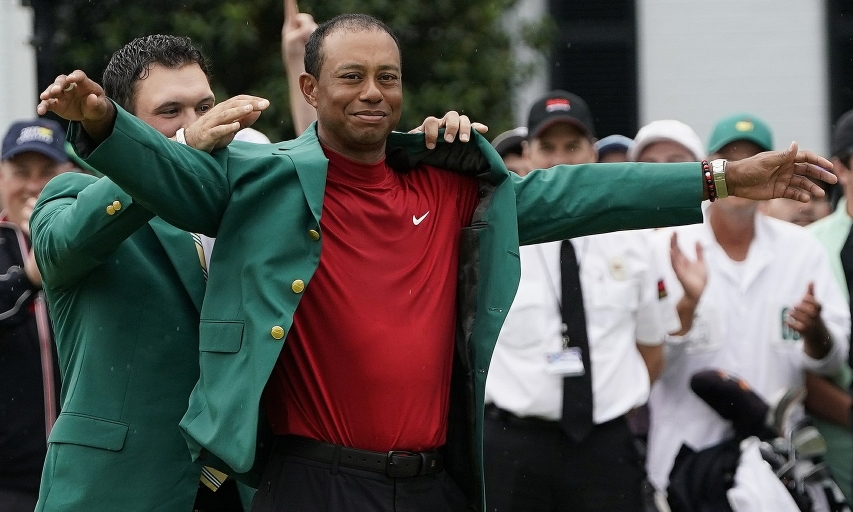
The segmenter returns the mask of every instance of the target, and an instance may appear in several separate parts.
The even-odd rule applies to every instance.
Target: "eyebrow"
[[[336,71],[339,72],[347,70],[362,70],[366,67],[362,64],[356,63],[347,63],[341,65],[336,68]],[[399,72],[400,70],[400,66],[390,64],[387,64],[379,66],[379,71],[387,71],[389,70]]]
[[[183,106],[183,103],[176,101],[167,101],[155,107],[154,111],[158,111],[168,107],[179,107]],[[196,104],[200,104],[214,101],[214,96],[210,95],[201,100]]]

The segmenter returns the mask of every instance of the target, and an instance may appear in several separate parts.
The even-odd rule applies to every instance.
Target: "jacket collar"
[[[200,258],[191,235],[170,225],[158,217],[154,217],[149,223],[158,238],[192,301],[196,308],[201,311],[206,284],[202,270]]]

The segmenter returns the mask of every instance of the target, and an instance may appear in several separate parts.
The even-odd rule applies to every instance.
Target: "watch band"
[[[710,162],[712,169],[717,198],[723,199],[728,196],[726,181],[726,176],[727,160],[723,159],[717,159]]]

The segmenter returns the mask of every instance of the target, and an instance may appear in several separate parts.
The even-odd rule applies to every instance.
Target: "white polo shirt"
[[[675,328],[663,325],[658,300],[658,281],[662,275],[652,254],[649,231],[628,231],[582,237],[572,240],[578,258],[591,356],[593,393],[593,416],[595,423],[600,424],[622,415],[647,401],[649,393],[648,371],[636,347],[637,342],[651,345],[660,344],[665,333]],[[560,419],[562,411],[562,376],[547,373],[546,355],[562,348],[562,320],[559,304],[561,298],[560,241],[521,247],[521,281],[515,298],[499,336],[492,359],[486,386],[486,400],[519,416],[530,416],[553,420]]]
[[[683,442],[698,450],[717,444],[731,434],[730,424],[694,394],[689,386],[690,377],[698,371],[709,368],[723,369],[744,378],[761,397],[770,403],[788,388],[804,385],[803,369],[825,374],[835,373],[846,358],[850,320],[848,306],[833,276],[824,248],[815,237],[802,227],[759,214],[755,215],[755,237],[743,262],[733,262],[717,242],[708,223],[673,228],[678,234],[679,246],[689,258],[694,259],[697,240],[702,246],[709,280],[698,305],[692,329],[682,339],[674,338],[667,340],[665,370],[653,388],[649,402],[651,417],[649,437],[648,470],[651,482],[664,491],[675,456]],[[833,349],[825,359],[815,360],[805,355],[802,341],[797,333],[785,325],[787,309],[799,303],[813,281],[816,297],[822,306],[822,317],[835,341]],[[669,266],[667,284],[674,305],[683,294],[683,290]],[[668,244],[672,232],[662,231],[660,244]]]

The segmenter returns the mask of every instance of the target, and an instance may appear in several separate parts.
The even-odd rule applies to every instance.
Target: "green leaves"
[[[283,16],[281,0],[148,0],[144,2],[61,0],[58,7],[56,42],[59,72],[81,69],[98,78],[113,52],[135,37],[155,33],[166,33],[189,36],[211,61],[213,88],[219,100],[242,92],[269,98],[272,104],[255,126],[275,141],[293,137],[280,45]],[[530,74],[530,67],[519,67],[514,61],[510,36],[503,26],[501,16],[517,0],[483,0],[476,2],[461,2],[457,0],[435,0],[425,3],[421,0],[302,0],[299,7],[321,22],[343,12],[364,12],[385,21],[397,34],[403,47],[404,114],[398,129],[408,129],[418,125],[428,115],[440,116],[447,110],[454,109],[490,126],[492,136],[512,126],[511,87]],[[530,38],[540,45],[548,33],[530,31]]]

